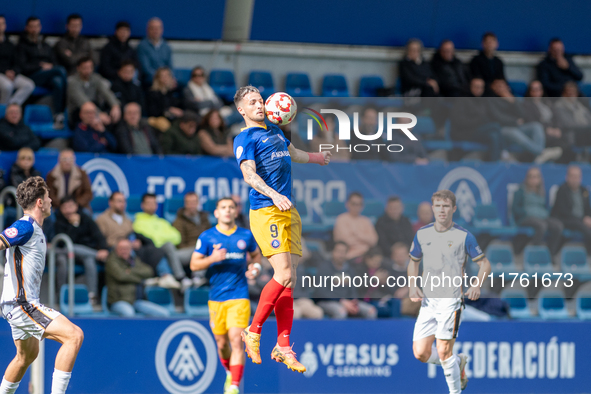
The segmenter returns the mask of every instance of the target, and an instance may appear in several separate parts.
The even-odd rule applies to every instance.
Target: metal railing
[[[66,247],[68,262],[68,315],[73,317],[74,311],[74,285],[75,279],[74,270],[75,258],[73,242],[70,237],[65,234],[58,234],[51,240],[51,246],[48,251],[49,255],[48,263],[49,279],[49,307],[55,309],[55,287],[56,265],[56,249],[59,242],[64,242]]]
[[[16,188],[12,186],[8,186],[3,189],[0,193],[0,232],[4,227],[4,214],[5,212],[4,201],[7,195],[11,194],[14,198],[15,203],[16,201]],[[17,204],[17,219],[20,219],[23,215],[23,210],[21,206]]]

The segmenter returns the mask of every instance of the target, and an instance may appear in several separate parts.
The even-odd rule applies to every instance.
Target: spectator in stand
[[[6,28],[6,20],[4,16],[0,14],[0,104],[15,103],[22,106],[34,89],[35,85],[33,81],[20,73],[20,69],[16,63],[16,48],[5,34]]]
[[[512,206],[512,213],[517,225],[525,227],[532,227],[535,231],[531,243],[534,245],[543,245],[545,233],[548,233],[547,241],[548,247],[552,256],[556,255],[560,249],[562,238],[563,224],[556,218],[550,217],[550,213],[546,205],[545,189],[544,183],[540,169],[536,167],[531,167],[527,172],[525,180],[514,194]]]
[[[165,154],[173,154],[196,155],[203,154],[200,139],[197,133],[198,117],[196,114],[187,110],[181,118],[174,122],[171,128],[165,133],[161,137],[162,148]]]
[[[175,278],[181,282],[183,292],[188,288],[192,286],[193,282],[186,275],[175,246],[181,243],[181,233],[166,220],[157,216],[156,213],[158,206],[155,194],[145,193],[142,197],[141,207],[142,212],[136,214],[133,226],[134,231],[150,239],[156,247],[161,248],[165,253]]]
[[[232,200],[235,202],[236,206],[236,213],[237,211],[236,222],[237,226],[250,230],[250,223],[247,216],[244,212],[243,210],[243,206],[241,198],[239,195],[235,194],[231,196]]]
[[[346,204],[347,212],[338,215],[335,222],[333,232],[333,238],[335,242],[341,241],[347,245],[347,252],[346,257],[348,260],[358,258],[364,255],[369,249],[377,244],[378,240],[378,235],[371,220],[368,217],[361,215],[363,208],[363,196],[357,192],[352,192],[348,197]]]
[[[367,107],[361,111],[361,121],[359,127],[360,134],[368,136],[377,134],[379,122],[378,112],[373,107]],[[366,151],[360,150],[359,152],[353,149],[350,155],[351,160],[384,160],[388,156],[384,149],[379,150],[373,150]],[[354,146],[358,144],[365,144],[368,142],[359,138],[355,133],[351,133],[350,145]],[[340,143],[341,141],[337,138],[336,142]]]
[[[523,110],[525,122],[539,122],[545,127],[546,146],[551,147],[558,146],[562,148],[563,154],[557,162],[566,164],[574,160],[576,155],[573,150],[572,141],[571,136],[564,133],[557,125],[557,117],[554,116],[554,110],[551,102],[543,98],[544,92],[542,84],[538,81],[534,80],[529,85],[525,96],[527,99],[523,101]]]
[[[109,254],[107,244],[105,239],[98,227],[91,217],[82,211],[73,196],[64,196],[60,202],[60,209],[56,212],[55,229],[56,234],[66,234],[72,239],[76,261],[84,263],[86,282],[92,305],[98,305],[98,281],[96,261],[105,262]],[[67,275],[67,254],[63,248],[56,256],[57,270],[57,288],[60,289],[62,285],[66,283]]]
[[[132,255],[132,243],[128,240],[124,238],[118,241],[114,250],[109,256],[107,260],[105,269],[106,283],[108,290],[107,300],[110,310],[120,316],[127,317],[133,317],[138,312],[150,317],[166,317],[170,316],[170,312],[162,306],[152,302],[139,298],[138,294],[143,292],[143,288],[145,280],[154,277],[154,271],[152,267],[142,262],[140,258]]]
[[[323,319],[324,315],[322,308],[315,304],[312,298],[314,291],[313,287],[303,284],[302,276],[306,274],[306,269],[305,267],[309,265],[309,261],[311,254],[307,246],[304,238],[302,238],[301,247],[302,245],[302,255],[297,268],[296,269],[296,277],[298,278],[293,289],[293,300],[294,319],[309,319],[318,320]]]
[[[195,246],[199,237],[203,232],[211,227],[207,213],[203,211],[198,211],[199,203],[199,196],[194,192],[187,192],[184,197],[184,206],[177,211],[177,214],[172,226],[178,230],[181,236],[181,241],[177,246],[177,254],[184,267],[189,267],[192,255],[195,250]]]
[[[188,110],[191,110],[203,116],[213,110],[218,110],[223,107],[223,103],[207,82],[205,71],[201,66],[196,66],[192,71],[190,80],[187,85],[183,90],[184,107]]]
[[[112,193],[109,199],[109,208],[96,218],[96,222],[101,232],[105,237],[109,248],[115,248],[119,239],[126,239],[130,240],[133,252],[139,259],[147,264],[158,273],[159,278],[157,284],[159,287],[180,289],[181,285],[173,276],[164,252],[162,249],[156,247],[151,240],[133,231],[133,222],[125,215],[126,205],[126,200],[124,196],[121,192],[116,191]]]
[[[121,118],[121,108],[119,102],[109,87],[109,82],[94,72],[94,63],[90,57],[83,57],[78,60],[77,69],[77,73],[68,78],[68,93],[67,97],[68,105],[68,110],[73,119],[77,119],[77,115],[82,105],[88,102],[93,102],[101,111],[99,115],[101,122],[106,126],[117,123]]]
[[[162,150],[159,143],[154,130],[148,123],[147,120],[142,119],[140,105],[134,102],[130,102],[124,106],[123,120],[116,126],[114,133],[117,140],[118,152],[126,154],[141,154],[145,155],[162,154]]]
[[[92,49],[88,39],[80,35],[83,25],[83,21],[81,15],[77,14],[72,14],[67,17],[66,30],[66,34],[56,43],[54,47],[58,63],[66,69],[69,76],[76,72],[76,68],[80,59],[87,57],[92,57]]]
[[[74,130],[73,147],[75,151],[84,152],[102,153],[111,152],[116,152],[117,144],[115,137],[106,129],[100,118],[96,107],[93,102],[88,101],[81,106],[80,113],[81,121]]]
[[[591,109],[578,98],[578,88],[576,82],[570,81],[564,84],[562,97],[555,102],[554,110],[557,120],[557,125],[567,134],[567,138],[574,142],[578,146],[591,146]]]
[[[553,38],[549,43],[547,55],[537,66],[537,75],[539,80],[542,84],[549,97],[558,97],[562,94],[565,83],[571,81],[581,81],[584,75],[574,62],[571,56],[566,56],[563,41],[557,38]]]
[[[163,67],[158,69],[154,75],[152,87],[147,96],[147,113],[149,117],[165,117],[170,120],[183,116],[184,111],[180,108],[181,104],[180,100],[175,97],[174,92],[177,86],[177,82],[174,77],[171,70],[167,67]]]
[[[21,73],[30,78],[37,86],[45,88],[51,91],[53,109],[54,113],[55,127],[59,128],[63,127],[65,101],[64,99],[66,91],[67,77],[65,69],[57,64],[53,49],[46,43],[40,34],[42,26],[39,18],[31,16],[27,19],[25,30],[21,37],[17,46],[17,66]]]
[[[345,319],[348,317],[360,317],[369,319],[373,319],[377,318],[377,312],[374,306],[358,299],[358,289],[353,286],[345,286],[342,282],[340,286],[333,288],[319,287],[314,295],[317,301],[317,305],[322,308],[325,314],[330,317],[336,319]],[[355,271],[351,267],[347,257],[349,254],[347,244],[341,241],[337,241],[333,248],[331,261],[321,264],[318,270],[318,275],[323,278],[336,276],[340,278],[344,275],[349,276],[355,275]]]
[[[145,97],[142,88],[134,82],[134,75],[136,71],[135,66],[132,60],[124,60],[119,68],[111,85],[111,90],[119,101],[122,107],[131,102],[138,103],[143,111],[145,112]]]
[[[27,125],[25,125],[22,119],[22,109],[18,104],[14,103],[6,107],[5,117],[0,120],[0,149],[7,151],[14,151],[24,147],[30,148],[36,151],[41,147],[41,142],[40,140]]]
[[[421,228],[429,224],[433,223],[434,219],[432,208],[432,203],[425,201],[419,204],[417,208],[417,215],[418,219],[412,226],[413,236]]]
[[[505,80],[504,67],[503,61],[495,54],[499,45],[497,37],[493,32],[486,32],[482,38],[482,50],[471,60],[470,67],[472,78],[481,78],[485,83],[485,88],[487,92],[490,92],[490,86],[494,80]]]
[[[52,207],[56,209],[60,208],[60,200],[66,196],[73,196],[80,207],[90,209],[90,202],[93,197],[90,180],[86,172],[76,165],[76,160],[74,152],[70,149],[65,149],[60,152],[57,165],[48,173],[46,179],[49,190],[49,196],[52,201]]]
[[[333,146],[330,150],[332,154],[331,161],[349,162],[351,158],[351,153],[347,141],[341,141],[338,137],[338,132],[335,128],[335,122],[332,116],[325,119],[327,127],[323,126],[320,131],[315,134],[310,142],[310,151],[315,152],[321,152],[321,144],[326,151],[328,146]]]
[[[402,242],[410,246],[413,240],[414,234],[410,220],[403,215],[404,210],[404,206],[400,198],[396,196],[392,196],[388,200],[386,205],[384,214],[378,218],[375,228],[379,239],[378,244],[384,255],[389,255],[391,250],[392,245],[398,242]]]
[[[233,157],[233,143],[225,124],[218,110],[212,110],[203,117],[198,133],[200,144],[205,154],[213,156],[226,157]]]
[[[432,57],[431,64],[433,75],[438,84],[442,96],[447,97],[466,97],[469,91],[469,86],[470,80],[467,68],[455,55],[455,50],[454,43],[450,40],[443,40],[440,45],[437,51]]]
[[[120,70],[124,63],[131,63],[134,67],[134,75],[137,63],[137,58],[135,50],[129,44],[129,40],[131,33],[130,24],[125,21],[119,21],[115,27],[115,32],[113,36],[109,38],[109,42],[102,48],[100,55],[100,62],[98,72],[105,78],[112,82],[116,80]]]
[[[147,36],[140,43],[137,48],[137,54],[141,69],[142,78],[145,86],[150,86],[158,69],[164,67],[172,69],[172,51],[170,47],[162,37],[163,33],[163,24],[161,19],[157,18],[151,18],[147,24]]]
[[[34,168],[35,158],[34,151],[30,148],[26,147],[20,149],[17,154],[16,162],[12,166],[10,172],[10,185],[16,188],[19,185],[30,177],[41,176],[41,174],[38,170]]]
[[[514,143],[523,148],[526,152],[535,157],[534,161],[538,164],[557,159],[562,155],[561,147],[545,148],[545,132],[543,126],[537,122],[524,123],[522,107],[512,94],[505,80],[498,79],[491,84],[491,88],[494,93],[495,97],[491,99],[487,100],[490,119],[500,124],[502,138],[509,143]]]
[[[582,232],[584,239],[584,243],[587,250],[587,254],[591,256],[591,209],[588,189],[582,185],[582,173],[581,168],[575,165],[570,165],[567,170],[566,178],[566,182],[561,185],[557,191],[554,205],[551,212],[552,217],[559,219],[567,229]]]
[[[399,66],[399,73],[402,93],[406,96],[410,96],[431,97],[438,96],[440,92],[439,86],[432,72],[430,64],[422,57],[423,45],[419,39],[411,39],[406,43],[405,55]]]
[[[389,265],[380,248],[376,246],[369,249],[363,258],[363,263],[358,266],[357,275],[362,277],[365,275],[378,278],[379,282],[375,287],[370,285],[368,286],[364,285],[359,291],[364,301],[368,302],[380,309],[391,297],[393,293],[392,288],[388,286],[387,280],[389,275],[389,271],[387,265]]]

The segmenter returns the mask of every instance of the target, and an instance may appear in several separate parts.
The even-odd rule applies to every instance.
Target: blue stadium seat
[[[366,199],[364,202],[364,208],[361,214],[368,217],[375,223],[378,217],[382,216],[384,214],[385,206],[383,202],[379,200],[371,199]]]
[[[233,100],[233,97],[237,90],[234,75],[231,70],[211,70],[209,78],[209,83],[215,93],[223,99],[229,102]]]
[[[496,204],[493,203],[488,205],[478,205],[475,207],[474,216],[472,220],[472,225],[476,233],[486,233],[492,235],[492,236],[505,237],[513,236],[517,234],[517,228],[513,226],[504,226],[500,217]]]
[[[532,314],[528,304],[527,294],[525,290],[521,289],[505,288],[501,293],[501,299],[509,304],[510,308],[510,314],[512,318],[516,318],[520,319],[527,318],[531,318]]]
[[[163,215],[166,220],[172,223],[176,218],[178,210],[184,206],[184,196],[175,196],[165,200],[163,210]]]
[[[23,118],[24,123],[28,125],[34,133],[43,139],[62,138],[70,138],[73,134],[68,130],[57,130],[53,128],[53,116],[50,107],[43,105],[27,105],[25,108]]]
[[[0,104],[0,118],[3,118],[5,116],[5,112],[7,107],[8,106],[4,104]]]
[[[349,92],[346,80],[344,75],[340,74],[328,74],[323,77],[322,88],[322,96],[327,97],[349,97]]]
[[[411,130],[413,134],[417,135],[421,135],[436,134],[436,128],[434,122],[432,118],[428,116],[417,116],[417,123]]]
[[[396,298],[392,298],[387,301],[388,302],[382,303],[380,301],[374,300],[370,303],[377,309],[378,318],[389,318],[400,317],[401,304],[401,300]]]
[[[527,83],[523,81],[507,81],[508,84],[514,96],[519,97],[524,97],[528,87]]]
[[[577,292],[576,301],[576,307],[577,317],[580,319],[591,320],[591,293],[590,289],[585,291],[581,291]]]
[[[359,97],[377,97],[377,90],[384,88],[384,82],[381,76],[377,75],[365,75],[360,78],[359,87],[359,94],[358,92]]]
[[[249,75],[248,84],[253,86],[260,90],[261,96],[265,99],[271,95],[274,91],[274,85],[272,76],[271,72],[267,71],[251,71]]]
[[[296,201],[296,206],[297,210],[300,215],[302,222],[302,231],[305,233],[322,232],[328,229],[325,225],[319,222],[315,222],[311,212],[308,211],[305,201]]]
[[[209,316],[208,299],[209,301],[209,288],[205,287],[201,287],[199,288],[190,288],[185,291],[184,300],[184,305],[185,313],[190,316],[207,317]]]
[[[289,73],[286,75],[285,88],[285,92],[293,97],[314,97],[311,87],[310,80],[308,74],[304,73]]]
[[[333,201],[325,201],[322,205],[323,216],[322,219],[323,224],[327,226],[333,226],[337,216],[342,213],[346,212],[345,202],[336,201],[332,200]]]
[[[74,310],[73,308],[74,315],[88,315],[94,313],[93,308],[90,302],[88,291],[86,285],[80,284],[75,284],[74,287]],[[65,315],[69,315],[69,289],[67,283],[60,288],[60,311]]]
[[[175,313],[175,309],[174,298],[170,290],[160,287],[153,286],[149,286],[145,288],[146,299],[151,302],[155,303],[165,308],[171,312],[171,313]]]
[[[173,71],[175,79],[182,85],[186,85],[189,81],[191,78],[191,74],[192,70],[190,69],[174,69]]]
[[[591,280],[591,268],[587,259],[586,249],[581,246],[564,246],[561,251],[561,268],[563,273],[572,273],[574,277],[582,281]]]
[[[586,84],[581,84],[579,89],[583,95],[587,97],[591,97],[591,83],[584,83]]]
[[[108,206],[109,198],[107,197],[95,197],[90,201],[91,208],[93,212],[93,219],[95,219],[107,209],[108,209],[109,205]]]
[[[496,275],[504,273],[506,275],[514,272],[518,272],[515,262],[513,252],[510,246],[506,245],[493,244],[487,247],[486,255],[491,264],[492,272]]]
[[[569,317],[568,310],[566,306],[566,302],[562,291],[554,289],[543,289],[538,295],[538,311],[541,318],[546,319],[568,319]]]
[[[545,246],[539,246],[527,245],[524,250],[524,268],[526,273],[531,274],[538,273],[538,276],[545,273],[553,273],[552,260],[548,248]]]
[[[133,217],[136,213],[142,212],[141,207],[141,196],[137,195],[130,195],[127,199],[127,204],[126,211],[129,215]]]

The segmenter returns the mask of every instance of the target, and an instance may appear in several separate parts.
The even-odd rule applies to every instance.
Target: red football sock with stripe
[[[249,331],[253,333],[260,334],[262,329],[262,325],[267,319],[273,310],[278,299],[284,290],[286,288],[280,284],[273,278],[265,285],[262,291],[257,308],[250,327]]]
[[[291,332],[293,321],[294,312],[293,307],[293,293],[292,288],[285,288],[276,303],[275,308],[275,313],[277,322],[278,336],[278,345],[282,347],[290,346],[290,339],[289,337]]]
[[[230,360],[229,358],[227,359],[220,358],[221,362],[223,365],[226,371],[228,371],[230,368]]]
[[[244,365],[231,365],[230,368],[232,379],[231,384],[237,386],[239,386],[242,378],[244,369]]]

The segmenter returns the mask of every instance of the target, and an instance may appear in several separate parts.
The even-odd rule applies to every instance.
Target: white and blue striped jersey
[[[439,232],[435,229],[434,222],[419,229],[416,234],[410,252],[410,257],[415,261],[423,261],[423,294],[428,298],[461,298],[464,267],[469,256],[475,262],[482,259],[484,255],[473,234],[454,223],[449,229],[443,232]],[[433,277],[441,277],[451,278],[451,282],[446,279],[441,281],[434,280]]]
[[[0,233],[0,241],[6,246],[6,263],[4,273],[3,289],[0,304],[3,308],[20,306],[39,301],[41,284],[45,263],[47,244],[45,236],[39,224],[31,217],[26,215]]]

